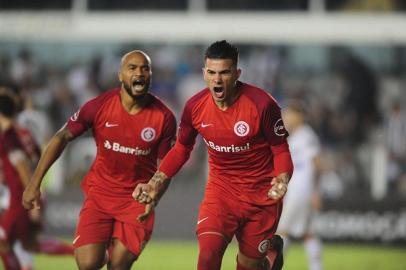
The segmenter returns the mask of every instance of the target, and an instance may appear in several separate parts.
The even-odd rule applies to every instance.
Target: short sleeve
[[[261,114],[261,121],[262,131],[267,140],[271,146],[275,145],[279,145],[286,142],[286,139],[289,135],[285,127],[283,120],[281,116],[281,110],[279,106],[271,96],[269,103],[268,101],[266,105]]]
[[[79,136],[93,126],[94,119],[99,107],[98,104],[97,99],[92,99],[86,103],[76,112],[71,116],[67,122],[67,127],[69,130],[74,136],[75,137]]]

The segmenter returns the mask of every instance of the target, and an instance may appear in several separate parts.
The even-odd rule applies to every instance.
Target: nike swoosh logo
[[[75,243],[80,237],[80,235],[79,235],[73,240],[72,244],[76,244]]]
[[[205,218],[198,220],[197,223],[198,225],[204,221],[208,219],[208,217],[205,217]]]
[[[119,125],[117,124],[112,124],[108,122],[106,122],[105,125],[105,127],[115,127]]]
[[[211,126],[214,124],[204,124],[202,121],[201,126],[202,128],[209,127],[207,126]]]

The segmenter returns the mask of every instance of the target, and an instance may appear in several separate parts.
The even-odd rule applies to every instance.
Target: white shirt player
[[[297,237],[301,237],[309,229],[311,213],[311,199],[314,188],[314,180],[315,176],[314,159],[320,152],[320,144],[316,134],[310,126],[303,124],[291,133],[288,139],[291,154],[294,166],[294,171],[288,186],[288,191],[284,198],[284,204],[282,214],[279,225],[278,231],[285,232]]]
[[[315,175],[314,162],[314,158],[320,153],[320,144],[317,136],[311,127],[307,125],[303,125],[295,130],[295,132],[288,137],[289,146],[294,166],[294,172],[289,184],[287,195],[284,197],[287,201],[291,197],[306,199],[310,199],[314,188],[313,183]]]

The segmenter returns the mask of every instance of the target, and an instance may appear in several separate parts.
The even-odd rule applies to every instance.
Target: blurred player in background
[[[175,138],[176,122],[174,115],[158,98],[148,92],[152,74],[150,57],[140,51],[132,51],[123,56],[119,73],[121,87],[107,92],[85,103],[51,139],[41,158],[32,178],[23,195],[23,204],[28,209],[35,208],[40,198],[40,186],[45,173],[61,154],[69,142],[91,128],[96,142],[97,150],[96,158],[82,183],[82,188],[85,194],[85,200],[81,210],[74,240],[76,262],[80,270],[100,269],[108,261],[108,269],[130,269],[133,264],[150,238],[153,229],[154,215],[144,215],[145,206],[134,200],[131,195],[137,183],[146,183],[156,171],[158,161],[168,152]],[[149,211],[152,211],[153,205],[149,204]],[[109,259],[106,249],[110,249]]]
[[[0,113],[1,169],[4,194],[1,207],[3,214],[1,218],[1,228],[4,233],[4,237],[6,249],[10,255],[6,255],[2,258],[6,268],[15,269],[8,265],[9,259],[13,256],[11,248],[12,246],[20,264],[21,268],[26,270],[33,269],[33,252],[37,252],[54,255],[58,255],[73,254],[73,248],[58,239],[46,238],[38,238],[42,228],[42,213],[37,210],[28,211],[23,208],[21,204],[23,190],[28,182],[32,172],[32,168],[37,161],[40,155],[40,150],[29,130],[18,127],[14,122],[14,117],[18,110],[18,103],[15,94],[8,89],[2,87],[0,90]]]
[[[280,109],[275,100],[265,91],[254,86],[238,81],[241,71],[238,67],[238,48],[224,40],[213,43],[206,51],[205,56],[204,78],[208,86],[188,100],[185,106],[179,128],[178,138],[175,145],[162,162],[158,170],[148,184],[139,184],[132,195],[143,204],[154,200],[168,179],[176,174],[188,159],[195,143],[196,136],[200,134],[207,146],[209,157],[209,177],[204,199],[200,207],[196,229],[199,245],[198,270],[217,270],[221,268],[222,259],[227,246],[235,235],[239,244],[239,252],[237,258],[237,270],[264,269],[282,269],[281,254],[269,260],[265,257],[272,247],[271,239],[279,239],[274,237],[282,207],[281,199],[287,190],[288,183],[293,170],[287,139],[288,134],[281,118]],[[277,249],[282,249],[280,242]]]
[[[305,121],[304,105],[299,100],[291,100],[283,112],[283,117],[286,127],[290,134],[288,140],[295,170],[289,185],[289,189],[284,199],[284,207],[277,231],[284,238],[284,250],[286,251],[290,242],[289,236],[302,239],[304,242],[305,250],[308,258],[310,270],[322,270],[321,255],[321,242],[314,234],[311,227],[313,215],[321,208],[321,199],[319,189],[319,174],[321,170],[320,151],[320,144],[317,136],[314,131]]]

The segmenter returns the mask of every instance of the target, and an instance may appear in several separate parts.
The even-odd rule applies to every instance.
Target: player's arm
[[[321,196],[320,191],[320,184],[321,174],[323,169],[323,165],[322,161],[321,156],[322,155],[318,154],[313,158],[314,174],[313,188],[312,199],[312,205],[313,209],[318,210],[320,210],[322,206]]]
[[[271,180],[271,188],[268,193],[268,197],[275,200],[281,199],[287,192],[288,184],[293,173],[293,164],[289,150],[289,146],[287,142],[283,142],[282,144],[276,145],[271,145],[271,149],[273,154],[274,162],[274,170],[277,176]]]
[[[133,193],[133,198],[137,200],[141,203],[149,203],[159,198],[163,195],[167,187],[169,181],[183,166],[189,158],[194,146],[197,133],[192,124],[190,104],[186,104],[180,123],[178,137],[174,146],[162,160],[157,171],[156,172],[147,184],[138,184]]]
[[[268,193],[268,198],[275,200],[281,199],[287,191],[288,184],[293,172],[293,164],[290,153],[289,146],[287,141],[288,133],[285,128],[282,118],[280,108],[274,99],[272,97],[263,110],[261,120],[262,131],[270,146],[272,152],[275,176],[271,181],[271,187]]]
[[[74,137],[65,124],[52,138],[49,143],[45,149],[31,178],[23,194],[22,202],[24,207],[27,209],[31,209],[35,207],[38,207],[40,198],[40,187],[44,176],[49,169],[52,165],[59,157],[62,153],[66,146]]]

